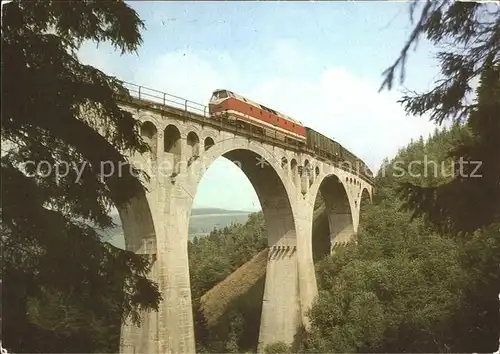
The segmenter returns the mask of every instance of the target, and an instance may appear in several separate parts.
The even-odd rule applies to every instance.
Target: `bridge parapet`
[[[130,92],[131,96],[143,101],[149,102],[153,104],[158,104],[162,106],[168,106],[187,112],[193,113],[202,117],[208,118],[209,114],[207,106],[184,98],[154,89],[127,82],[123,82],[124,87]]]
[[[141,120],[140,133],[151,148],[150,152],[130,156],[132,164],[144,166],[150,178],[144,181],[147,188],[143,201],[150,207],[140,204],[133,210],[120,210],[128,250],[148,254],[154,262],[150,276],[158,283],[164,300],[158,314],[144,313],[143,327],[122,326],[122,352],[164,353],[169,352],[195,353],[188,258],[188,229],[193,202],[199,183],[207,169],[217,159],[222,156],[236,164],[250,181],[259,199],[266,224],[267,241],[269,249],[259,339],[260,351],[267,344],[279,341],[291,343],[299,325],[309,326],[307,313],[317,293],[317,287],[313,263],[312,226],[316,197],[321,194],[328,208],[328,236],[330,247],[324,247],[327,253],[339,243],[348,241],[357,232],[362,192],[372,194],[373,184],[355,166],[332,160],[332,156],[319,156],[318,150],[285,142],[269,136],[264,136],[221,120],[211,119],[205,106],[173,95],[127,83],[131,95],[121,99],[119,105]]]
[[[181,119],[187,119],[204,126],[209,126],[218,130],[222,130],[275,146],[300,153],[304,153],[313,156],[319,161],[326,162],[335,167],[339,168],[356,176],[373,186],[375,181],[360,170],[360,166],[354,167],[341,161],[334,161],[318,155],[313,150],[306,147],[285,142],[270,136],[263,136],[251,131],[246,130],[220,120],[211,120],[209,114],[207,106],[184,98],[153,89],[127,82],[123,82],[124,87],[128,90],[132,98],[123,100],[123,103],[138,108],[143,108],[158,112],[162,115],[166,113],[177,117]]]

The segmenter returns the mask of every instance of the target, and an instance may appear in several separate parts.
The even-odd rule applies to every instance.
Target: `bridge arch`
[[[124,226],[127,248],[137,253],[158,254],[158,262],[153,263],[152,273],[156,278],[164,296],[162,308],[158,314],[153,313],[141,332],[126,336],[130,343],[135,343],[134,352],[194,352],[195,344],[192,329],[191,294],[189,286],[189,267],[187,261],[187,241],[190,215],[196,191],[206,169],[218,158],[222,156],[238,164],[252,184],[259,198],[268,230],[269,257],[267,265],[265,289],[259,343],[285,342],[290,344],[301,320],[307,326],[304,311],[308,309],[316,293],[316,284],[311,249],[312,198],[320,194],[324,196],[327,213],[327,238],[326,253],[331,252],[331,245],[341,243],[344,235],[348,239],[356,229],[361,199],[365,186],[371,194],[371,186],[363,180],[326,162],[316,159],[314,155],[271,146],[239,135],[230,129],[226,130],[211,123],[204,124],[179,114],[153,114],[140,119],[144,121],[152,119],[157,129],[157,152],[167,173],[159,173],[148,184],[147,198],[139,196],[132,204],[119,210]],[[303,166],[307,157],[311,170],[310,180],[305,179]],[[197,143],[200,157],[189,163],[193,147]],[[169,174],[171,160],[183,164]],[[141,343],[150,341],[150,349]],[[153,166],[152,171],[160,170],[159,166]]]
[[[141,136],[149,146],[151,150],[150,152],[151,156],[152,159],[155,160],[157,156],[158,132],[156,125],[152,122],[148,120],[143,122],[140,127],[140,134]]]
[[[187,134],[186,140],[187,140],[188,149],[187,153],[189,157],[189,159],[194,159],[200,156],[200,152],[199,150],[200,140],[198,136],[195,132],[191,131]]]
[[[292,180],[294,184],[296,184],[298,173],[298,163],[296,159],[294,158],[292,158],[290,162],[290,164],[291,180]]]
[[[250,141],[244,138],[236,137],[237,138],[224,139],[216,143],[200,157],[199,164],[192,166],[198,170],[196,174],[197,178],[194,184],[193,196],[204,174],[205,170],[218,158],[222,156],[230,160],[240,167],[252,184],[260,200],[264,215],[273,207],[277,207],[273,203],[279,199],[279,208],[283,207],[288,214],[293,218],[293,210],[294,206],[291,202],[289,196],[294,194],[294,186],[290,183],[291,181],[287,176],[286,170],[281,169],[282,159],[277,157],[273,152],[267,149],[258,142]],[[297,166],[293,166],[295,159],[292,159],[292,168]]]
[[[209,136],[204,139],[204,150],[206,151],[213,146],[214,146],[215,142],[213,138]]]
[[[155,228],[153,216],[154,210],[154,202],[151,202],[144,189],[140,189],[137,194],[125,203],[115,205],[119,215],[125,243],[125,249],[137,254],[146,255],[152,263],[147,277],[158,284],[157,274],[159,270],[159,265],[157,261],[157,256],[158,252],[157,231]],[[148,352],[151,347],[151,343],[146,331],[148,327],[142,326],[136,326],[127,319],[122,324],[120,338],[120,351],[126,351],[131,347],[140,352]],[[155,323],[157,314],[154,310],[147,312],[141,312],[140,317],[140,323]]]
[[[328,254],[330,254],[338,247],[348,242],[354,234],[354,210],[349,192],[350,177],[346,177],[345,179],[333,172],[321,176],[311,188],[311,195],[313,202],[318,198],[323,200],[324,209],[316,211],[315,217],[318,223],[314,225],[316,229],[315,237],[312,241],[313,255],[313,259],[317,260]]]
[[[269,343],[282,341],[288,343],[292,341],[301,320],[300,313],[297,253],[297,236],[294,215],[294,203],[290,198],[294,189],[286,170],[282,168],[282,152],[276,155],[261,144],[240,137],[220,140],[200,157],[199,172],[191,192],[194,197],[197,188],[207,168],[218,158],[222,156],[238,165],[251,183],[259,199],[266,226],[268,241],[268,258],[260,327],[259,343]],[[269,328],[278,329],[270,332]]]
[[[181,151],[181,134],[179,129],[173,124],[170,124],[165,127],[164,132],[164,152],[171,153],[176,155],[180,155]]]
[[[199,126],[191,123],[184,126],[183,127],[183,132],[187,134],[186,135],[190,132],[193,132],[198,135],[198,136],[202,134],[202,130]]]
[[[142,123],[140,127],[140,135],[145,138],[150,139],[155,135],[157,134],[157,129],[156,125],[152,121],[148,120],[143,122]]]
[[[307,188],[308,188],[312,185],[313,181],[313,170],[309,161],[309,159],[305,159],[303,169],[303,175],[307,184]]]
[[[364,207],[365,205],[373,203],[372,196],[368,190],[367,188],[362,188],[361,192],[360,193],[360,207]]]
[[[286,157],[282,157],[281,162],[281,166],[284,170],[288,170],[288,159]]]

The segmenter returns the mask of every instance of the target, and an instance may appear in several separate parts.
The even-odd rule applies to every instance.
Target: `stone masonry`
[[[318,193],[322,194],[328,209],[331,245],[347,242],[357,230],[362,196],[371,196],[373,188],[368,182],[357,176],[307,154],[253,139],[242,134],[186,117],[181,110],[162,109],[144,104],[128,104],[123,106],[139,118],[142,123],[141,133],[153,150],[149,153],[130,157],[134,164],[147,172],[150,178],[146,183],[147,191],[119,209],[128,250],[148,255],[153,262],[150,277],[159,284],[163,299],[158,312],[143,313],[140,328],[125,322],[122,327],[120,352],[125,353],[195,353],[195,344],[188,261],[188,226],[194,197],[199,183],[205,171],[215,159],[223,155],[240,167],[252,184],[259,198],[266,223],[269,250],[259,338],[259,352],[267,345],[276,342],[292,343],[299,325],[309,326],[305,315],[317,293],[317,288],[312,253],[312,229],[313,207]]]

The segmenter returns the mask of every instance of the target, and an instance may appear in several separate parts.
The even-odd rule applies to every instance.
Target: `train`
[[[305,126],[299,121],[231,91],[226,89],[218,89],[213,91],[208,105],[210,118],[216,120],[223,121],[234,126],[238,129],[244,130],[253,134],[277,140],[287,144],[295,146],[300,149],[313,151],[317,156],[340,164],[345,162],[369,180],[373,179],[373,174],[365,163],[340,144],[311,128]]]

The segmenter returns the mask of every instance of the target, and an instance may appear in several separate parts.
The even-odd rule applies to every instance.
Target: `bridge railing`
[[[178,96],[173,95],[157,90],[127,82],[123,82],[124,87],[129,91],[132,96],[141,100],[149,101],[160,104],[169,106],[206,117],[210,116],[209,115],[207,106]]]
[[[297,146],[282,141],[274,137],[258,135],[251,131],[242,130],[230,124],[225,124],[222,120],[216,121],[204,121],[209,117],[208,106],[157,90],[127,82],[122,82],[124,87],[128,90],[131,96],[140,100],[162,105],[166,107],[172,107],[183,111],[195,114],[190,119],[203,121],[211,125],[217,126],[228,131],[247,136],[255,139],[273,143],[273,144],[294,150],[301,151],[305,151],[311,154],[315,154],[315,151],[309,149],[304,147],[300,148]],[[361,178],[369,183],[373,183],[372,178],[366,176],[357,169],[351,167],[335,161],[328,161],[333,165],[347,172],[349,172]],[[326,161],[328,160],[318,155],[317,159]]]

